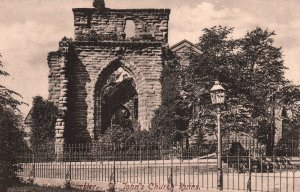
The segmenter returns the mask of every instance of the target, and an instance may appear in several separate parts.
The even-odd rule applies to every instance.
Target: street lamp
[[[218,142],[217,159],[218,177],[218,188],[219,190],[223,190],[223,180],[222,161],[221,157],[222,155],[222,139],[221,135],[220,118],[221,114],[219,105],[224,103],[225,99],[225,89],[221,86],[219,81],[215,81],[215,83],[213,87],[211,88],[210,92],[212,103],[213,105],[217,105],[217,136]]]

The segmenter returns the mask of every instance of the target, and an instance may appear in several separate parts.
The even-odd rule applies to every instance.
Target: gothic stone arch
[[[163,55],[168,39],[168,23],[170,10],[166,9],[117,9],[78,8],[73,9],[74,15],[75,39],[71,40],[64,38],[59,44],[59,51],[49,53],[48,58],[48,64],[50,69],[49,76],[49,99],[57,105],[61,111],[61,115],[56,124],[56,144],[63,144],[68,137],[69,142],[94,141],[96,129],[95,123],[99,117],[95,113],[98,109],[95,108],[95,103],[101,82],[104,78],[105,71],[109,71],[120,66],[129,72],[134,79],[138,96],[139,113],[138,118],[142,130],[150,129],[151,125],[151,121],[155,111],[161,105],[161,90],[160,77],[164,60]],[[134,37],[130,39],[126,39],[126,35],[124,31],[126,20],[133,20],[136,28]]]
[[[94,108],[90,110],[94,110],[94,118],[90,122],[94,121],[94,123],[90,125],[90,130],[93,130],[96,138],[101,134],[101,120],[101,98],[102,90],[106,81],[106,80],[111,73],[116,70],[120,67],[128,73],[130,74],[133,79],[134,84],[134,88],[137,94],[138,98],[138,122],[142,130],[149,129],[150,124],[149,120],[145,119],[146,116],[151,115],[151,113],[148,113],[151,103],[148,101],[147,97],[151,96],[147,90],[142,87],[147,87],[147,82],[144,76],[142,71],[133,63],[128,63],[117,57],[101,68],[97,75],[97,77],[94,83],[93,90],[94,88],[94,93],[92,102],[94,103]]]

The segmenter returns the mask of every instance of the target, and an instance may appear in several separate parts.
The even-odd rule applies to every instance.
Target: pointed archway
[[[112,119],[120,110],[127,109],[127,112],[130,114],[128,118],[133,126],[134,130],[138,129],[140,120],[139,117],[139,112],[142,105],[140,105],[140,96],[144,94],[141,88],[145,82],[144,78],[136,67],[132,67],[135,65],[130,65],[119,59],[115,59],[107,65],[100,70],[98,74],[98,78],[95,84],[94,91],[94,136],[96,140],[99,139],[113,122]]]

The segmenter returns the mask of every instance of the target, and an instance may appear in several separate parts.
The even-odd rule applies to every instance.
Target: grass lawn
[[[8,192],[87,192],[86,190],[72,189],[65,189],[52,187],[48,187],[32,186],[18,186],[16,187],[10,187],[8,190]],[[99,190],[98,192],[100,192]]]

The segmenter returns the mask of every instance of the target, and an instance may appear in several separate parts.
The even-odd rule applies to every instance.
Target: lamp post
[[[217,181],[218,183],[218,188],[219,190],[223,190],[223,179],[222,162],[222,158],[221,160],[222,154],[222,140],[221,133],[220,120],[221,114],[219,105],[224,103],[225,99],[225,89],[221,86],[219,81],[215,81],[215,83],[213,87],[211,88],[210,92],[212,103],[213,105],[217,105],[217,138],[218,142],[217,159],[218,177]]]

